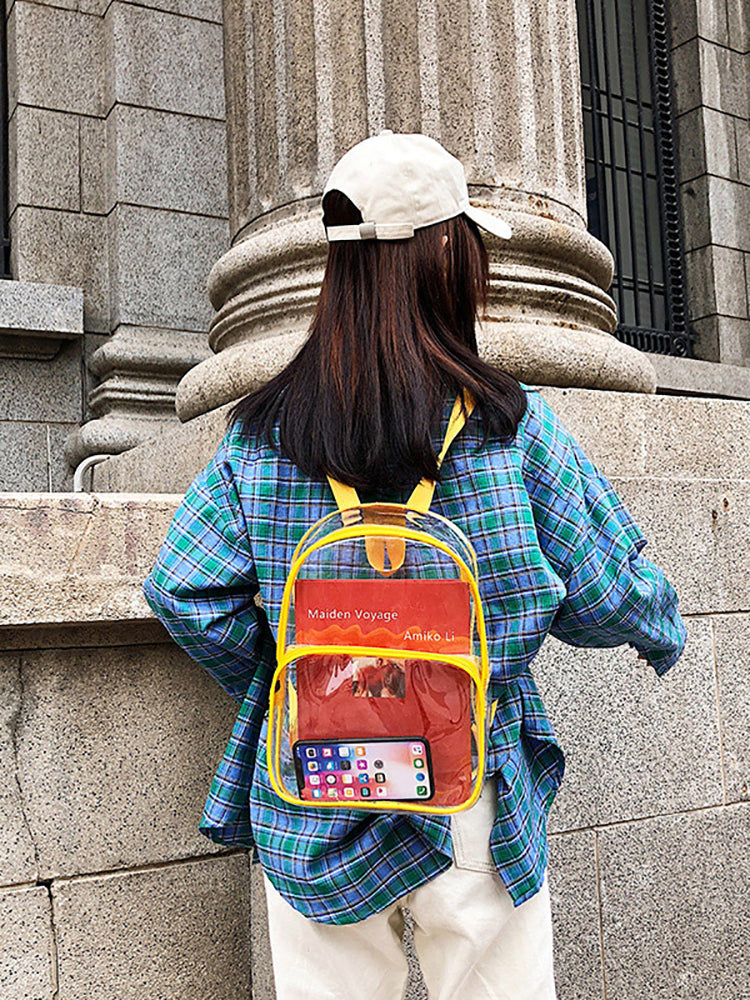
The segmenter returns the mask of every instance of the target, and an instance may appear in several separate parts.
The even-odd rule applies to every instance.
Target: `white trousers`
[[[556,1000],[553,970],[553,946],[549,891],[546,876],[541,890],[516,908],[496,870],[489,851],[489,835],[496,811],[495,788],[488,782],[475,806],[452,817],[453,867],[369,918],[350,925],[329,925],[310,920],[291,907],[264,876],[268,909],[268,920],[277,1000],[403,1000],[409,971],[401,940],[404,927],[402,907],[407,907],[414,918],[414,944],[431,1000]]]

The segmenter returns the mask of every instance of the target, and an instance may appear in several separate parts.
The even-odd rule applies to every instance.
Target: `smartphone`
[[[335,801],[351,805],[381,799],[428,802],[434,795],[433,775],[429,744],[423,737],[296,741],[293,748],[296,775],[300,797],[305,800],[327,802]]]

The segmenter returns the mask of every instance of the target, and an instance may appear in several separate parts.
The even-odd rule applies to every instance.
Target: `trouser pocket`
[[[497,870],[490,851],[489,840],[497,809],[497,795],[495,779],[489,779],[484,784],[479,799],[470,809],[451,815],[452,852],[454,865],[459,869],[496,874]]]

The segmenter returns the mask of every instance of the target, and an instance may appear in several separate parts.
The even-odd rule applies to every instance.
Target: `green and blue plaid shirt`
[[[269,782],[265,752],[265,719],[283,586],[297,540],[313,522],[337,508],[327,483],[312,482],[284,457],[261,441],[248,441],[234,425],[227,431],[214,456],[186,491],[143,589],[150,606],[176,642],[240,704],[239,714],[210,788],[198,829],[215,843],[254,846],[271,881],[296,909],[319,922],[345,924],[368,917],[451,866],[450,816],[317,809],[287,804],[275,794]],[[482,449],[479,417],[472,416],[448,452],[432,509],[460,526],[476,548],[492,670],[490,695],[499,701],[488,739],[488,773],[496,780],[498,806],[489,844],[500,875],[516,906],[534,894],[542,883],[547,860],[546,818],[564,772],[564,759],[529,667],[548,633],[573,646],[608,647],[628,643],[646,656],[660,676],[676,662],[687,640],[676,593],[659,568],[640,554],[647,542],[608,480],[593,464],[539,393],[524,385],[529,404],[512,443],[489,440]]]

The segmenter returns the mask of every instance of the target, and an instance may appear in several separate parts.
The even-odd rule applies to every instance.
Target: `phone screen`
[[[340,801],[354,805],[358,802],[381,799],[429,801],[434,793],[430,750],[427,741],[420,737],[411,738],[329,741],[299,741],[294,744],[295,767],[300,797],[305,800]]]

